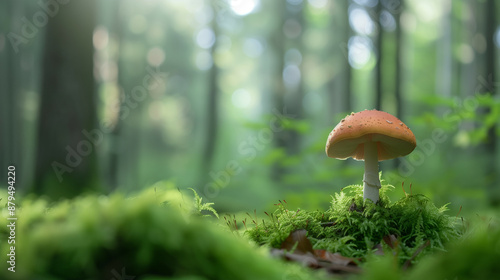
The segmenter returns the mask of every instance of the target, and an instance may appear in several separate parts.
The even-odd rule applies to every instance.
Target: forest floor
[[[193,202],[184,200],[185,195],[175,188],[149,188],[132,197],[126,197],[119,193],[108,195],[88,195],[69,200],[52,203],[40,198],[24,198],[18,205],[16,232],[16,273],[11,272],[1,266],[0,279],[116,279],[117,275],[124,279],[143,279],[150,280],[173,279],[328,279],[339,277],[353,279],[494,279],[500,272],[500,229],[497,210],[471,220],[446,215],[446,206],[437,208],[427,197],[407,194],[396,202],[390,202],[385,193],[392,188],[385,185],[381,190],[379,203],[363,202],[361,187],[351,186],[334,195],[331,205],[326,211],[308,211],[288,209],[286,201],[277,202],[274,213],[265,213],[265,219],[258,219],[256,210],[241,221],[245,228],[238,227],[236,216],[223,215],[221,219],[210,203],[206,203],[195,193]],[[8,211],[3,207],[0,228],[0,240],[7,240],[10,234],[6,218]],[[10,248],[2,245],[0,259],[3,267],[8,261]]]

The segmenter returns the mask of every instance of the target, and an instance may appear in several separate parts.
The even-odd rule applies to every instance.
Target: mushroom
[[[379,190],[381,186],[379,178],[379,174],[378,161],[391,159],[406,155],[412,152],[416,146],[416,140],[414,135],[408,127],[396,117],[386,112],[375,110],[367,110],[356,113],[351,113],[339,122],[329,135],[326,145],[326,153],[329,157],[341,159],[346,159],[350,157],[356,160],[365,160],[365,171],[363,181],[363,194],[364,200],[369,199],[376,203],[379,199]]]

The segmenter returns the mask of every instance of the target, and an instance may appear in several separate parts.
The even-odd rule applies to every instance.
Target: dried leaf
[[[281,243],[281,248],[294,253],[295,254],[304,254],[309,253],[314,254],[314,251],[311,243],[307,237],[307,231],[304,229],[300,229],[292,232],[282,244]]]
[[[317,257],[323,260],[331,262],[332,264],[344,266],[352,265],[356,266],[358,264],[354,261],[358,259],[346,257],[338,253],[332,253],[328,251],[324,250],[314,250]]]
[[[319,266],[318,260],[315,257],[312,253],[292,253],[288,252],[284,249],[272,249],[271,251],[271,255],[284,258],[288,260],[298,262],[305,266],[313,268],[318,268]]]
[[[291,233],[281,245],[281,249],[272,249],[271,254],[276,257],[280,257],[292,261],[298,262],[307,267],[318,269],[325,269],[329,274],[361,273],[361,269],[357,265],[356,260],[360,260],[359,259],[344,257],[338,253],[334,253],[324,250],[313,250],[311,242],[307,237],[307,230],[301,229]]]
[[[396,236],[391,234],[392,235],[387,235],[383,237],[380,243],[374,246],[375,251],[374,254],[379,255],[384,255],[384,252],[382,242],[383,242],[389,246],[392,250],[393,255],[397,254],[396,253],[393,249],[397,249],[399,244],[399,241]]]
[[[392,235],[387,235],[383,237],[383,241],[392,249],[398,248],[397,247],[399,243],[398,238],[397,240],[396,236],[391,234]]]

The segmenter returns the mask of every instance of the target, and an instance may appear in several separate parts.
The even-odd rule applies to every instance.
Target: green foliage
[[[5,268],[8,246],[2,246],[0,260],[1,264],[0,279],[112,279],[123,272],[136,279],[165,279],[169,277],[176,279],[283,279],[291,269],[294,279],[308,279],[318,277],[295,265],[286,264],[269,258],[264,250],[257,249],[246,240],[235,236],[206,219],[201,219],[196,215],[188,215],[194,211],[186,210],[196,208],[211,211],[211,204],[202,204],[195,194],[195,200],[198,205],[191,207],[180,205],[178,191],[160,191],[153,188],[145,190],[135,197],[127,198],[118,193],[108,196],[86,196],[64,201],[51,205],[44,199],[26,200],[21,204],[17,213],[16,236],[16,274],[10,272]],[[7,240],[6,213],[2,213],[0,228],[0,240]]]
[[[219,218],[219,216],[215,209],[211,206],[215,203],[202,203],[202,199],[194,189],[190,188],[193,191],[194,195],[194,205],[196,212],[197,213],[202,216],[205,217],[210,217],[210,215],[204,215],[203,216],[202,211],[208,211],[212,213],[218,218]]]
[[[435,207],[429,199],[422,195],[407,195],[392,204],[385,193],[393,187],[389,185],[383,185],[380,191],[380,200],[376,205],[369,200],[363,201],[362,187],[354,185],[345,188],[334,196],[330,207],[326,212],[315,211],[311,212],[299,210],[291,211],[286,208],[285,203],[280,203],[276,211],[260,223],[254,221],[255,227],[247,231],[249,237],[260,245],[266,244],[272,247],[278,248],[291,231],[298,229],[307,229],[309,238],[315,249],[324,249],[334,252],[338,252],[345,256],[364,258],[374,252],[374,247],[378,244],[383,247],[387,245],[382,241],[384,237],[392,235],[398,239],[391,246],[393,252],[397,254],[400,265],[409,260],[414,261],[416,255],[420,256],[430,252],[443,251],[445,243],[456,238],[460,235],[455,225],[456,219],[445,214],[446,206],[439,208]]]
[[[447,244],[447,251],[429,255],[410,270],[405,270],[398,268],[394,254],[387,254],[380,258],[370,257],[364,267],[365,273],[353,278],[366,280],[371,279],[401,279],[416,280],[425,279],[429,280],[454,279],[496,279],[500,273],[500,268],[497,263],[500,258],[500,230],[498,218],[495,221],[488,219],[485,221],[475,221],[473,228],[468,230],[467,234]],[[498,217],[498,210],[494,216]]]
[[[417,99],[422,103],[440,109],[441,114],[437,114],[432,112],[427,112],[418,117],[417,121],[427,124],[431,124],[448,131],[455,133],[455,143],[460,146],[466,146],[477,145],[485,142],[488,138],[488,130],[494,127],[500,118],[500,100],[489,93],[476,93],[461,100],[455,97],[445,97],[437,95],[422,95]],[[466,122],[471,123],[466,130],[461,124]],[[496,134],[500,136],[500,128],[497,128]]]
[[[496,211],[495,216],[495,220],[479,221],[475,221],[474,228],[470,230],[468,235],[451,243],[448,247],[448,252],[437,254],[423,260],[407,278],[412,280],[423,279],[433,280],[442,279],[496,279],[500,273],[500,266],[498,265],[500,257],[500,225],[498,219],[500,212]]]

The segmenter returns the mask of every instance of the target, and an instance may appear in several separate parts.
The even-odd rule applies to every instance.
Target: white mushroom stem
[[[377,143],[372,141],[364,143],[365,171],[363,180],[364,184],[363,194],[364,200],[369,199],[376,203],[379,199],[379,190],[381,186],[379,178],[378,155],[378,150]]]

